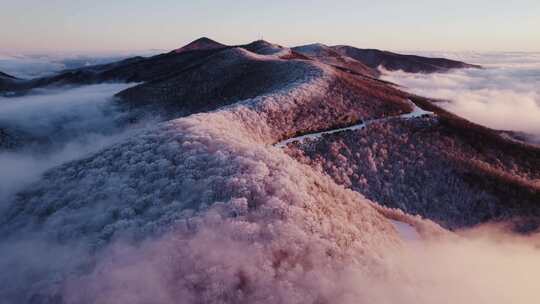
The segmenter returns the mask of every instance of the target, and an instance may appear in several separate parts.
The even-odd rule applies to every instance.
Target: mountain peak
[[[286,47],[263,40],[257,40],[248,44],[240,46],[243,48],[257,54],[266,55],[277,55],[281,54],[282,55],[290,53],[290,49]]]
[[[174,50],[174,52],[179,53],[185,52],[187,51],[202,50],[206,50],[222,48],[226,47],[226,45],[222,44],[211,39],[207,37],[202,37],[198,39],[197,39],[186,45],[178,49]]]

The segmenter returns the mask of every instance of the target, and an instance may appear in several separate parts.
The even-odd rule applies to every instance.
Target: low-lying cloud
[[[384,71],[384,79],[397,83],[420,95],[447,100],[443,105],[447,109],[474,122],[496,129],[524,132],[533,135],[535,139],[540,139],[540,55],[536,54],[516,53],[491,53],[482,55],[477,53],[449,56],[459,59],[481,64],[486,68],[482,69],[474,69],[454,70],[448,73],[424,74],[410,74],[399,71],[395,72]]]
[[[23,54],[0,50],[0,71],[19,78],[28,79],[39,77],[48,76],[66,69],[71,69],[94,65],[111,63],[125,58],[132,57],[137,55],[142,56],[148,56],[160,53],[160,50],[152,50],[140,51],[135,54],[134,52],[122,52],[89,54],[61,53]]]
[[[20,55],[0,54],[0,71],[20,78],[32,78],[50,75],[65,68],[65,65],[46,56],[30,56]]]
[[[0,98],[0,129],[14,136],[18,142],[14,150],[2,149],[0,155],[0,211],[10,197],[30,183],[38,179],[40,175],[48,169],[61,164],[84,156],[121,140],[134,131],[134,126],[126,127],[126,114],[119,110],[113,101],[113,95],[133,84],[102,84],[66,89],[54,89],[34,91],[31,95],[13,98]]]
[[[386,254],[379,261],[367,266],[341,261],[339,257],[329,257],[313,251],[298,260],[285,262],[276,265],[274,252],[288,252],[287,247],[265,246],[263,241],[257,245],[237,240],[225,230],[219,233],[215,231],[204,231],[189,239],[173,234],[137,247],[117,245],[110,250],[92,273],[69,281],[64,285],[63,294],[68,303],[145,303],[150,302],[163,304],[184,303],[330,303],[344,304],[375,303],[430,304],[434,303],[497,304],[517,303],[526,304],[538,303],[537,282],[540,278],[540,252],[537,246],[539,240],[538,236],[520,237],[505,235],[491,228],[481,228],[482,232],[474,231],[465,232],[466,237],[461,237],[408,243],[398,250],[389,248]],[[308,245],[296,242],[295,248]]]
[[[35,90],[31,95],[10,98],[0,97],[0,127],[17,130],[38,137],[45,136],[64,141],[69,137],[78,135],[82,132],[90,131],[103,133],[112,128],[121,114],[114,107],[110,100],[114,94],[130,86],[126,84],[103,84],[101,85],[93,85],[68,89],[55,89]]]

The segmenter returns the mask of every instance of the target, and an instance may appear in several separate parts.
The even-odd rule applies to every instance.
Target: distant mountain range
[[[335,46],[331,48],[341,54],[355,59],[372,68],[376,68],[380,66],[388,70],[393,71],[400,70],[411,73],[425,73],[444,72],[451,69],[470,68],[481,68],[480,66],[443,58],[432,58],[413,55],[405,55],[374,49],[361,49],[349,46]]]

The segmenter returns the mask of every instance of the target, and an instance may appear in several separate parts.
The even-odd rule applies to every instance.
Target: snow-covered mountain
[[[36,87],[97,83],[115,81],[134,83],[109,89],[114,98],[82,100],[75,109],[59,105],[57,111],[39,110],[57,118],[68,117],[72,127],[82,127],[74,137],[84,137],[100,125],[109,127],[112,135],[142,121],[151,122],[99,149],[90,150],[51,169],[4,200],[0,206],[0,250],[5,257],[0,261],[0,294],[7,303],[360,303],[402,300],[409,304],[420,295],[421,303],[430,303],[429,291],[456,279],[415,269],[427,260],[417,252],[433,252],[435,261],[445,260],[439,255],[440,244],[461,244],[459,238],[444,228],[459,228],[493,220],[518,221],[518,228],[529,233],[537,228],[540,167],[540,149],[508,137],[506,133],[482,127],[441,109],[429,99],[417,96],[379,79],[369,65],[321,45],[289,48],[262,41],[232,48],[204,38],[178,50],[148,58],[133,58],[115,63],[67,71],[52,78],[35,79],[18,88],[32,98]],[[55,139],[59,129],[38,128],[27,116],[14,121]],[[23,143],[9,153],[32,149],[36,144]],[[106,89],[99,86],[89,88],[85,94]],[[423,278],[421,283],[414,281],[414,273]],[[384,293],[385,287],[394,290],[395,294]],[[19,113],[15,105],[10,113]]]

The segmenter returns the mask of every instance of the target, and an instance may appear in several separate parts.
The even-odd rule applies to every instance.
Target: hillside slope
[[[290,143],[286,151],[297,159],[333,177],[336,182],[363,194],[367,197],[384,205],[429,218],[451,229],[467,227],[490,221],[515,221],[515,229],[522,231],[536,230],[540,223],[540,149],[503,138],[498,132],[473,124],[431,105],[430,109],[438,113],[415,118],[403,119],[399,118],[371,123],[360,129],[335,133],[311,141]],[[419,103],[425,99],[416,98]]]
[[[351,104],[352,110],[341,109],[342,113],[335,120],[334,124],[349,124],[359,120],[375,116],[393,115],[402,111],[410,110],[410,106],[403,99],[404,93],[379,81],[356,76],[313,61],[291,58],[286,51],[277,50],[271,55],[264,55],[253,53],[243,48],[228,48],[208,57],[205,62],[195,67],[178,73],[169,77],[163,77],[128,89],[116,95],[121,99],[120,103],[131,110],[142,109],[141,113],[157,112],[165,117],[172,118],[197,112],[210,110],[242,100],[249,99],[264,94],[270,94],[281,87],[293,86],[306,77],[314,77],[312,66],[333,71],[329,81],[329,87],[325,92],[324,98],[333,99],[343,99],[343,103]],[[320,103],[320,115],[330,110],[331,104]],[[303,111],[312,112],[316,110],[306,107]],[[313,125],[311,129],[316,129],[318,125]]]

